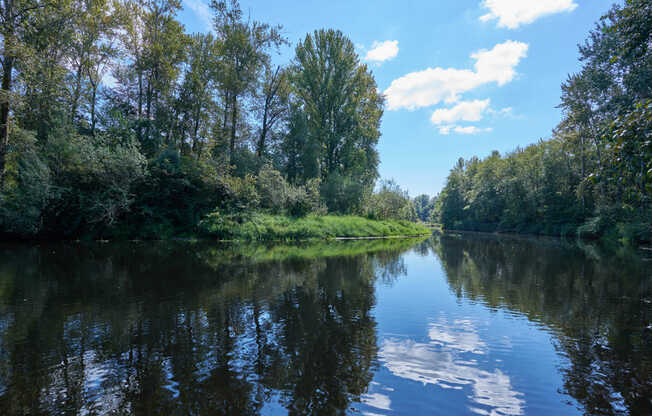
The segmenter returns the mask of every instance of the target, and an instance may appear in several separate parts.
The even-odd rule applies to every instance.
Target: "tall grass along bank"
[[[256,213],[242,216],[226,216],[214,211],[200,223],[199,227],[202,234],[224,240],[255,240],[270,241],[307,240],[345,238],[416,236],[427,235],[432,233],[427,227],[408,221],[396,220],[373,220],[362,217],[352,216],[317,216],[313,215],[301,218],[294,218],[283,216]]]

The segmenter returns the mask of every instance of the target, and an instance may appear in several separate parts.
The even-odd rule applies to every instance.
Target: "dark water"
[[[330,243],[313,246],[223,247],[202,243],[152,243],[25,245],[0,245],[0,415],[229,415],[250,414],[479,415],[652,414],[652,263],[645,252],[606,253],[591,247],[578,247],[552,240],[448,236],[437,239]]]

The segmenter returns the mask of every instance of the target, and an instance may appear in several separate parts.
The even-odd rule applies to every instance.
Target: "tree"
[[[434,206],[434,197],[432,200],[427,194],[423,194],[414,198],[413,202],[416,212],[418,219],[424,222],[430,221],[431,213]]]
[[[117,92],[123,102],[134,108],[137,137],[148,155],[152,155],[158,151],[161,144],[172,144],[170,114],[170,105],[180,70],[180,66],[185,57],[187,38],[183,32],[183,25],[174,17],[181,6],[179,0],[148,0],[143,2],[131,2],[127,4],[128,19],[125,30],[121,35],[121,43],[129,58],[127,62],[116,66],[113,76],[118,82]]]
[[[267,68],[261,86],[261,90],[258,97],[260,101],[258,105],[258,111],[262,113],[262,117],[259,135],[256,145],[256,154],[260,159],[266,153],[268,145],[268,136],[273,133],[275,127],[288,113],[289,86],[287,80],[287,73],[279,66],[273,71]]]
[[[361,193],[369,192],[377,176],[378,156],[376,146],[380,136],[379,128],[383,110],[383,97],[379,92],[372,74],[364,64],[360,64],[353,43],[340,32],[333,30],[319,30],[308,36],[297,45],[292,78],[294,89],[299,106],[306,114],[308,137],[319,144],[318,174],[326,187],[329,183],[335,189],[349,182],[356,182]],[[334,182],[336,176],[345,179]],[[327,202],[332,209],[336,204]]]
[[[2,65],[2,78],[0,94],[0,186],[3,180],[5,165],[5,160],[9,143],[9,117],[12,110],[11,103],[16,101],[16,97],[13,91],[14,85],[14,72],[17,64],[26,53],[27,46],[25,38],[28,26],[34,23],[36,13],[49,3],[36,0],[1,0],[0,5],[0,18],[2,41],[0,61]]]
[[[280,33],[281,27],[244,19],[242,11],[237,0],[211,0],[211,7],[215,13],[214,25],[217,36],[221,43],[220,87],[222,91],[224,107],[223,130],[227,132],[227,124],[230,128],[228,133],[229,141],[229,156],[233,157],[237,140],[237,129],[241,120],[242,102],[256,90],[260,72],[269,67],[270,56],[268,50],[273,47],[278,48],[285,42]]]
[[[106,68],[111,59],[117,57],[118,51],[115,39],[119,29],[122,25],[123,11],[121,4],[116,1],[106,0],[74,0],[73,7],[76,12],[73,19],[74,32],[70,44],[71,53],[68,59],[72,77],[69,88],[69,96],[70,106],[69,116],[71,124],[77,122],[80,103],[83,93],[88,90],[90,132],[94,134],[95,128],[97,96],[97,89]],[[88,81],[88,86],[83,85]]]
[[[214,92],[217,82],[219,51],[219,44],[211,34],[197,34],[190,37],[188,47],[186,67],[175,107],[176,118],[175,123],[175,134],[182,152],[187,153],[190,149],[197,157],[201,157],[203,147],[209,139],[213,119],[217,114],[217,104],[215,100]],[[186,138],[189,138],[190,148],[186,144]]]

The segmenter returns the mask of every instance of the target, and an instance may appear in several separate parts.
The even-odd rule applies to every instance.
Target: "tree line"
[[[652,241],[652,50],[652,3],[648,0],[627,0],[621,5],[614,5],[600,20],[579,49],[581,70],[569,76],[562,86],[561,105],[563,117],[550,138],[501,156],[497,151],[485,158],[460,159],[450,172],[445,186],[437,200],[436,217],[447,229],[486,231],[508,231],[560,235],[578,234],[588,237],[624,238],[633,241]]]
[[[316,30],[297,43],[293,60],[286,66],[275,66],[273,56],[288,43],[280,26],[258,21],[245,14],[236,0],[212,0],[213,32],[188,34],[176,15],[182,9],[180,0],[6,0],[0,1],[2,82],[0,97],[0,229],[5,235],[28,236],[130,235],[154,237],[192,231],[203,216],[215,210],[230,216],[258,210],[295,215],[324,212],[381,215],[366,212],[378,174],[378,139],[384,99],[369,68],[361,62],[351,41],[338,30]]]

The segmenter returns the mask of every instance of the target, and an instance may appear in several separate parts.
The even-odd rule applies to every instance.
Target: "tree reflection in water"
[[[463,237],[445,236],[432,245],[444,268],[450,286],[457,296],[480,301],[493,308],[504,308],[525,314],[529,320],[541,323],[554,330],[557,350],[568,359],[569,366],[561,369],[565,392],[577,400],[587,414],[604,415],[630,414],[635,415],[652,414],[652,338],[650,328],[652,321],[652,275],[649,263],[635,253],[623,250],[619,253],[603,252],[591,246],[578,246],[562,243],[558,240],[498,237],[475,235]]]
[[[141,415],[228,415],[268,413],[313,414],[344,413],[360,401],[382,412],[392,412],[396,391],[371,383],[380,362],[395,376],[438,388],[469,386],[477,404],[506,414],[527,413],[527,391],[518,391],[503,371],[453,359],[465,355],[481,355],[491,342],[467,322],[443,316],[429,322],[428,340],[378,338],[374,314],[376,284],[390,285],[406,274],[412,258],[401,255],[416,243],[410,239],[293,246],[223,246],[187,242],[90,245],[68,244],[0,247],[0,415],[86,414]],[[652,414],[652,280],[649,263],[625,252],[607,255],[591,247],[580,248],[555,241],[473,235],[468,237],[445,236],[418,244],[411,253],[424,257],[438,256],[454,296],[517,313],[551,331],[558,352],[566,358],[560,369],[565,393],[576,400],[586,414]]]
[[[338,243],[299,247],[226,247],[191,243],[113,244],[103,246],[45,245],[38,247],[5,247],[0,256],[0,415],[28,414],[180,414],[256,414],[266,405],[285,407],[292,414],[330,413],[345,410],[351,400],[358,400],[371,379],[376,352],[375,322],[370,312],[374,304],[374,285],[377,278],[388,279],[405,270],[399,255],[415,241],[389,241]]]

